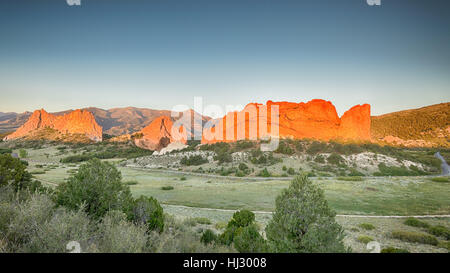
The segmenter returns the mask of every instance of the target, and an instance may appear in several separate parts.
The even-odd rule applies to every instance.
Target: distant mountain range
[[[97,123],[103,128],[103,133],[114,136],[129,134],[139,131],[152,122],[152,121],[161,116],[171,116],[171,110],[157,110],[145,108],[125,107],[127,108],[113,108],[108,110],[92,107],[80,109],[83,110],[87,110],[93,114]],[[0,133],[15,131],[27,121],[32,114],[32,112],[18,113],[4,113],[0,112]],[[64,111],[51,113],[56,116],[60,116],[68,113],[74,110],[68,110]],[[192,110],[187,110],[191,112],[191,119],[196,118],[200,118],[200,115]],[[207,117],[201,117],[202,123],[206,123],[211,118]],[[183,124],[188,128],[192,127],[187,120],[183,120]],[[183,117],[187,112],[180,112],[179,118]],[[202,129],[199,127],[191,129],[195,131]]]
[[[433,146],[446,147],[450,147],[450,102],[420,108],[390,113],[378,116],[374,116],[370,117],[370,136],[372,141],[379,143],[385,143],[394,145],[432,147]],[[82,109],[92,113],[96,121],[103,129],[103,134],[107,134],[113,136],[118,136],[136,133],[153,122],[158,117],[171,115],[171,110],[160,110],[130,107],[105,110],[99,108],[91,107]],[[11,132],[15,131],[27,121],[33,112],[15,113],[10,112],[6,113],[0,112],[0,133]],[[188,130],[188,137],[191,132],[201,130],[200,125],[193,129],[192,122],[182,118],[184,127]],[[51,113],[55,116],[61,116],[74,110],[68,110],[66,111]],[[201,117],[203,125],[212,118],[206,117]],[[192,116],[199,117],[201,115],[190,109]],[[290,111],[291,115],[285,116],[290,120],[295,111]],[[187,112],[180,113],[180,118]],[[175,117],[174,121],[179,119]]]

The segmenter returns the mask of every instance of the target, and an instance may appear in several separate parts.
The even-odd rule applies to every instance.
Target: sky
[[[355,104],[369,103],[374,115],[450,101],[450,2],[445,0],[381,0],[381,6],[369,6],[365,0],[176,0],[81,0],[81,6],[69,6],[65,0],[2,0],[0,4],[0,112],[20,112],[43,108],[51,112],[92,106],[106,109],[129,106],[171,110],[175,105],[184,104],[193,107],[194,97],[202,97],[204,107],[209,104],[243,106],[250,102],[282,101],[303,102],[316,98],[332,101],[340,115]]]

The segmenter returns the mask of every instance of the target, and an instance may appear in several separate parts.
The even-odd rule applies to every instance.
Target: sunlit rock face
[[[11,140],[25,137],[30,135],[41,129],[50,128],[55,130],[62,134],[72,134],[83,135],[94,141],[102,141],[102,127],[98,125],[92,113],[85,110],[76,110],[60,116],[58,116],[48,113],[43,109],[34,111],[25,124],[20,127],[13,133],[4,138],[7,140]]]
[[[146,149],[159,151],[163,148],[167,147],[170,143],[177,142],[186,143],[187,140],[186,131],[182,125],[177,128],[173,127],[173,123],[170,117],[166,116],[162,116],[157,118],[153,121],[147,126],[140,131],[132,135],[131,136],[137,146]]]
[[[254,103],[250,103],[241,112],[231,112],[221,119],[217,121],[203,131],[202,143],[229,142],[245,139],[258,139],[266,137],[272,137],[302,139],[306,138],[326,141],[333,140],[348,140],[363,141],[370,140],[370,105],[366,104],[354,106],[339,118],[335,107],[331,102],[323,100],[315,99],[306,103],[280,102],[276,102],[268,101],[265,105]]]

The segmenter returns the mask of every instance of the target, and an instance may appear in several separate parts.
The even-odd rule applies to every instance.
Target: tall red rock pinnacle
[[[165,147],[170,143],[178,141],[186,144],[187,138],[187,133],[183,126],[173,130],[173,123],[170,117],[166,116],[161,116],[152,121],[149,125],[133,135],[134,141],[137,146],[145,149],[154,150],[159,150]]]
[[[56,130],[63,134],[79,134],[84,135],[90,139],[96,141],[102,141],[102,127],[97,124],[93,115],[89,112],[85,110],[76,110],[61,116],[56,116],[48,113],[43,109],[34,111],[26,123],[19,128],[13,133],[4,138],[7,140],[15,139],[24,137],[40,129],[49,128]]]
[[[271,136],[283,138],[290,138],[299,139],[308,138],[327,141],[333,139],[354,140],[359,141],[370,140],[370,106],[366,104],[362,106],[358,105],[347,111],[340,119],[334,106],[331,102],[323,100],[315,99],[306,103],[280,102],[276,102],[268,101],[265,105],[253,103],[248,104],[241,112],[231,112],[217,122],[214,126],[203,130],[202,143],[229,142],[244,139],[257,139],[266,136]],[[272,117],[272,109],[276,110],[278,107],[278,122],[275,116]],[[273,133],[278,126],[278,134]],[[271,130],[274,125],[274,131]]]

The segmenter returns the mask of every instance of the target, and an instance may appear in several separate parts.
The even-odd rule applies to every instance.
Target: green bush
[[[183,157],[180,161],[180,164],[188,166],[194,166],[201,165],[209,162],[208,161],[208,160],[200,155],[195,155],[188,157],[187,156]]]
[[[211,243],[217,240],[217,235],[210,229],[208,229],[203,232],[203,233],[200,240],[202,243],[206,245]]]
[[[0,154],[0,187],[5,185],[10,184],[14,187],[17,192],[20,189],[28,188],[31,183],[31,174],[26,171],[26,164],[22,161],[16,158],[14,158],[9,154]]]
[[[374,241],[372,237],[364,235],[362,235],[358,237],[357,240],[362,243],[364,244],[368,244],[369,242]]]
[[[327,162],[331,164],[338,165],[344,162],[344,159],[339,155],[335,153],[333,153],[329,155],[327,159]]]
[[[263,237],[259,233],[257,228],[254,223],[247,226],[239,228],[238,232],[234,238],[234,247],[241,253],[261,253],[267,251],[267,245]]]
[[[114,165],[107,162],[103,162],[98,159],[93,159],[80,166],[77,172],[69,177],[67,182],[61,183],[56,187],[55,198],[57,204],[61,206],[65,206],[70,209],[78,210],[84,203],[87,214],[96,219],[103,217],[109,210],[117,210],[128,211],[132,203],[132,198],[129,187],[121,182],[122,177],[121,174]]]
[[[183,176],[179,179],[182,181],[184,181],[188,179],[184,176]]]
[[[229,227],[233,226],[236,227],[245,227],[249,225],[255,221],[255,214],[252,212],[248,210],[242,210],[234,213],[231,219],[228,224]]]
[[[266,169],[268,168],[265,168],[259,172],[258,175],[258,176],[265,177],[271,177],[271,173]]]
[[[19,153],[20,158],[26,158],[28,157],[28,153],[25,149],[21,149],[20,148]]]
[[[375,226],[373,224],[367,223],[362,223],[358,225],[361,228],[367,230],[371,230],[375,229]]]
[[[172,190],[175,188],[172,186],[164,186],[160,188],[163,190]]]
[[[295,170],[291,167],[287,170],[287,173],[290,175],[294,175],[295,174]]]
[[[139,198],[133,201],[132,209],[128,216],[134,223],[139,224],[145,225],[149,231],[154,230],[161,233],[164,229],[164,216],[163,209],[157,200],[152,197],[139,196]]]
[[[436,225],[428,228],[428,232],[433,235],[444,238],[447,240],[450,240],[450,229],[444,226],[440,225]]]
[[[266,232],[270,251],[275,252],[305,253],[322,252],[345,252],[349,250],[343,244],[344,230],[335,220],[335,212],[331,210],[325,197],[322,189],[315,185],[304,175],[295,178],[291,183],[288,189],[284,189],[280,195],[276,198],[276,207],[272,219],[266,227]]]
[[[433,236],[417,232],[401,231],[394,231],[393,230],[392,235],[393,238],[408,242],[426,244],[432,245],[436,246],[439,243],[437,239]]]
[[[407,218],[404,222],[405,225],[416,227],[425,228],[427,228],[431,226],[427,223],[416,218],[410,217],[411,218]]]
[[[318,155],[314,158],[314,162],[319,163],[323,163],[321,164],[325,163],[325,159],[324,156],[320,155]]]
[[[381,253],[409,253],[409,251],[405,249],[400,248],[388,247],[387,248],[383,248],[381,251]]]
[[[250,168],[244,163],[240,163],[238,167],[239,170],[244,171],[244,172],[248,170]]]
[[[295,151],[284,141],[280,141],[278,147],[275,151],[275,153],[285,154],[286,155],[290,155],[294,154]]]

